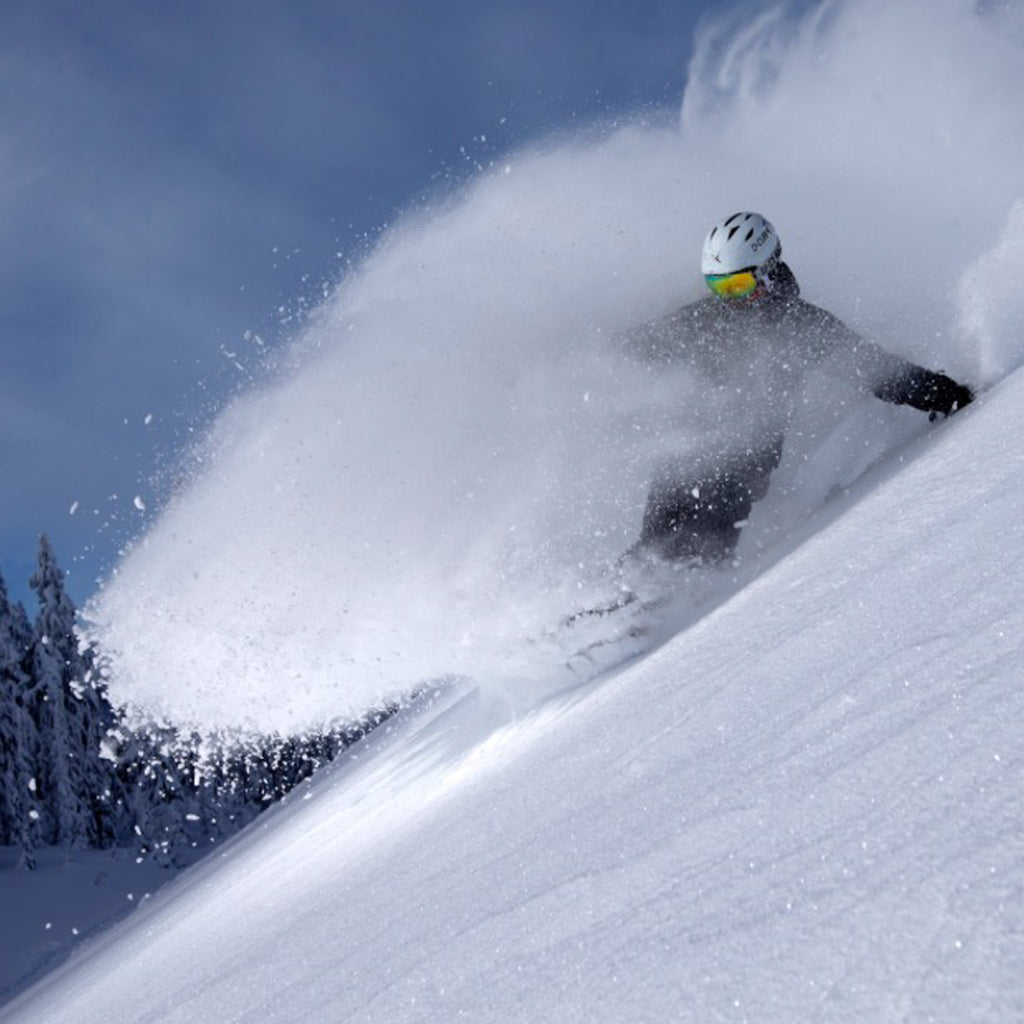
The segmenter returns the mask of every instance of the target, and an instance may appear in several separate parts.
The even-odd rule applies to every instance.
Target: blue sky
[[[136,495],[151,509],[160,473],[246,376],[257,350],[253,334],[274,345],[286,339],[296,317],[398,213],[526,140],[613,113],[676,107],[681,96],[695,23],[708,2],[656,0],[449,0],[445,2],[206,2],[6,0],[0,11],[0,564],[12,595],[24,598],[39,532],[49,533],[79,602],[88,597],[124,542],[144,526]]]

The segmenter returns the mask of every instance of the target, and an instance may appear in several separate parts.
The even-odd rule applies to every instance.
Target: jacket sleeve
[[[805,302],[807,320],[814,322],[815,331],[831,372],[853,380],[880,399],[895,404],[905,404],[923,411],[948,414],[968,404],[973,398],[972,390],[942,373],[929,370],[893,354],[860,336],[831,314]]]

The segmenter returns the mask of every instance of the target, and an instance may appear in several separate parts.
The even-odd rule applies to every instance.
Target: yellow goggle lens
[[[731,299],[746,298],[753,294],[759,285],[757,279],[752,271],[741,271],[736,273],[723,275],[706,275],[705,279],[708,286],[713,293],[722,298]]]

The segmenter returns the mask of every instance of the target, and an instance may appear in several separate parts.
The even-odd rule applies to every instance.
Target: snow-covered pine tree
[[[21,752],[25,773],[29,775],[27,786],[29,794],[27,798],[28,820],[24,827],[24,852],[17,865],[23,869],[33,869],[36,863],[32,852],[42,844],[42,807],[35,775],[35,763],[33,756],[39,740],[28,709],[28,696],[31,685],[31,656],[33,629],[26,610],[20,601],[12,605],[12,629],[16,651],[20,652],[19,672],[21,741]]]
[[[119,771],[134,821],[135,844],[142,854],[151,856],[163,866],[182,866],[195,857],[181,856],[200,846],[199,835],[209,826],[199,809],[195,764],[195,749],[182,740],[174,728],[152,725],[147,728],[130,732],[122,749]]]
[[[40,539],[38,567],[29,582],[39,598],[39,610],[34,629],[31,664],[32,682],[28,705],[39,735],[36,777],[45,811],[43,837],[46,842],[71,848],[97,847],[111,842],[108,826],[112,773],[99,755],[101,738],[112,721],[112,713],[103,693],[97,690],[91,652],[80,650],[76,629],[76,610],[65,588],[64,577],[45,534]]]
[[[11,635],[11,611],[5,582],[0,571],[0,845],[10,845],[16,827],[15,823],[24,816],[22,795],[18,789],[16,773],[20,740],[16,698],[14,663],[15,659]]]
[[[11,606],[3,577],[0,573],[0,843],[14,847],[19,853],[18,866],[29,868],[34,866],[32,851],[38,847],[40,836],[40,816],[36,797],[32,761],[34,734],[23,703],[30,684],[25,668],[31,637],[30,628],[21,603]]]
[[[106,681],[100,670],[94,648],[78,646],[80,682],[72,680],[71,689],[80,713],[73,720],[78,726],[78,735],[72,734],[72,744],[83,764],[81,776],[83,791],[91,816],[89,837],[91,846],[105,848],[117,845],[119,824],[124,814],[125,793],[116,771],[116,758],[109,738],[120,723],[121,716],[109,701]]]

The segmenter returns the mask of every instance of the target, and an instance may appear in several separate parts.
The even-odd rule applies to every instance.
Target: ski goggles
[[[753,270],[749,269],[729,274],[717,275],[705,275],[705,280],[710,290],[719,297],[725,299],[741,299],[750,297],[757,289],[759,282]]]

